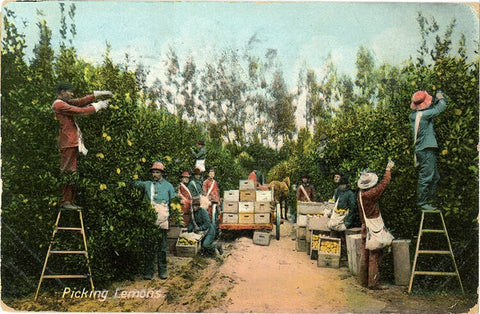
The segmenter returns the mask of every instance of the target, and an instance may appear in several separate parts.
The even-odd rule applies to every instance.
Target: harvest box
[[[256,191],[256,201],[259,202],[268,202],[272,201],[272,191],[268,190],[270,191]]]
[[[255,231],[253,237],[253,243],[259,245],[268,246],[270,243],[270,232],[260,231]]]
[[[223,213],[222,218],[222,223],[225,224],[237,224],[239,221],[239,216],[238,214],[228,213]]]
[[[224,201],[229,201],[238,202],[239,200],[239,190],[228,190],[224,192]]]
[[[238,213],[238,202],[230,201],[225,201],[223,204],[223,212],[226,213]]]
[[[270,222],[270,213],[259,213],[261,214],[255,213],[254,216],[254,223],[257,224],[269,224]]]
[[[180,244],[178,238],[176,245],[176,255],[180,257],[195,257],[200,250],[201,241],[198,241],[194,244],[190,245]]]
[[[255,202],[256,198],[255,190],[240,190],[240,202]]]
[[[239,214],[238,217],[239,220],[239,224],[254,224],[254,214],[252,213],[250,214]]]
[[[254,213],[254,202],[239,202],[238,205],[238,210],[239,214],[246,213]]]
[[[255,213],[270,213],[271,209],[270,204],[269,202],[261,202],[257,201],[256,203],[255,201]]]
[[[256,188],[253,180],[240,180],[239,183],[239,189],[242,190],[255,190],[255,188]]]

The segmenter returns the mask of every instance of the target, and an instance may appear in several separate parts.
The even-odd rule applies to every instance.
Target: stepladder
[[[416,276],[437,276],[456,277],[462,292],[462,294],[465,294],[461,279],[455,259],[450,239],[448,233],[443,215],[440,210],[422,210],[421,220],[419,229],[418,236],[412,269],[408,289],[409,295],[412,291],[413,283]],[[420,261],[424,258],[429,258],[440,262],[442,256],[448,260],[450,260],[450,266],[444,264],[446,269],[439,269],[438,265],[426,264],[430,269],[419,269]],[[430,247],[426,248],[421,244],[422,240],[430,245],[433,243],[437,244],[435,248]],[[437,238],[432,241],[431,236],[436,236]]]
[[[88,279],[92,291],[94,291],[94,287],[89,258],[84,224],[82,210],[81,208],[75,209],[68,209],[61,207],[58,212],[55,223],[54,229],[50,241],[39,281],[35,295],[34,300],[37,300],[40,289],[44,279],[70,280],[71,279]],[[57,272],[46,274],[47,265],[56,257],[63,257],[62,261],[69,258],[74,259],[79,256],[83,256],[85,265],[82,273],[77,272],[77,274],[62,274]],[[73,234],[78,241],[63,241],[66,239],[65,234],[70,235],[70,240]],[[78,219],[79,221],[76,226],[72,226],[72,220],[75,220],[75,214],[78,214]],[[69,226],[62,226],[59,224],[64,223],[64,219],[70,221]],[[81,238],[77,236],[79,232]]]

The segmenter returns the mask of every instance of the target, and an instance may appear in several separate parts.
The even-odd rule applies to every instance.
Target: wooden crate
[[[311,259],[315,259],[316,259],[319,247],[320,242],[320,238],[322,235],[322,233],[318,230],[312,230],[308,231],[307,229],[307,234],[310,234],[309,239],[310,237],[310,247],[309,247]]]
[[[176,255],[176,246],[178,238],[167,238],[167,254],[170,255]]]
[[[348,263],[349,271],[354,275],[358,275],[360,268],[360,263],[362,252],[362,245],[361,234],[350,234],[346,236],[346,243],[347,249]]]
[[[226,190],[228,191],[224,191],[224,201],[228,201],[237,202],[239,201],[239,190]]]
[[[255,231],[253,237],[253,243],[259,245],[268,246],[270,243],[270,232],[262,231]]]
[[[239,202],[238,205],[238,212],[239,214],[248,213],[254,213],[254,202]]]
[[[297,226],[296,233],[296,237],[297,239],[306,240],[306,228],[307,227]]]
[[[239,216],[238,214],[228,213],[223,213],[222,216],[222,223],[225,224],[238,224],[239,220]]]
[[[297,226],[299,226],[306,227],[307,225],[307,217],[308,216],[301,214],[297,216]]]
[[[259,201],[255,202],[255,207],[254,212],[257,213],[270,213],[271,211],[271,207],[269,202],[266,202]]]
[[[269,191],[256,191],[256,201],[259,202],[271,202],[273,198],[272,195],[272,191],[268,190]]]
[[[239,206],[239,202],[229,201],[224,201],[223,206],[223,212],[226,213],[238,213]]]
[[[190,245],[185,245],[179,244],[178,240],[177,239],[176,248],[176,255],[180,257],[195,257],[198,253],[200,251],[201,243],[199,240],[196,244]]]
[[[256,195],[255,190],[240,190],[240,202],[255,202],[256,198]]]
[[[297,202],[297,210],[299,214],[305,214],[303,215],[310,214],[322,214],[327,210],[336,204],[332,203],[324,202]]]
[[[298,239],[297,237],[296,242],[296,250],[299,252],[306,252],[307,248],[307,244],[305,239]]]
[[[335,238],[323,236],[320,236],[319,241],[319,253],[325,254],[336,255],[340,256],[341,252],[341,239],[339,238]]]
[[[327,226],[327,225],[329,218],[326,216],[322,215],[307,215],[307,229],[310,230],[319,230],[327,232],[330,232],[330,230]]]
[[[238,216],[239,224],[254,224],[254,214],[252,213],[248,214],[239,214]]]
[[[339,268],[340,262],[340,255],[324,254],[319,251],[318,250],[318,254],[317,265],[319,267],[324,267]]]
[[[242,190],[254,190],[256,189],[255,184],[253,180],[240,180],[239,183],[239,189]],[[255,200],[256,199],[252,200],[255,201]]]
[[[269,224],[270,222],[270,213],[255,213],[254,216],[254,223],[257,224]]]

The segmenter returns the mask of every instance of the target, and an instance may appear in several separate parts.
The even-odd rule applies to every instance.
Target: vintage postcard
[[[54,312],[158,312],[275,313],[478,312],[479,106],[479,2],[193,1],[3,1],[1,11],[1,299],[3,311]]]

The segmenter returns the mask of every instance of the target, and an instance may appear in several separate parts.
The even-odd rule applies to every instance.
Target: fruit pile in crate
[[[319,237],[318,252],[318,264],[317,262],[318,267],[333,267],[338,268],[340,263],[341,245],[341,239],[337,238],[325,237],[321,236]]]
[[[222,220],[222,224],[269,224],[271,221],[271,211],[272,191],[256,191],[253,180],[240,180],[239,186],[239,190],[228,190],[224,192],[224,196]]]
[[[203,232],[198,234],[193,232],[187,233],[186,232],[180,234],[177,241],[176,246],[176,250],[177,256],[182,257],[195,257],[199,253],[201,246],[201,241],[204,236]]]

